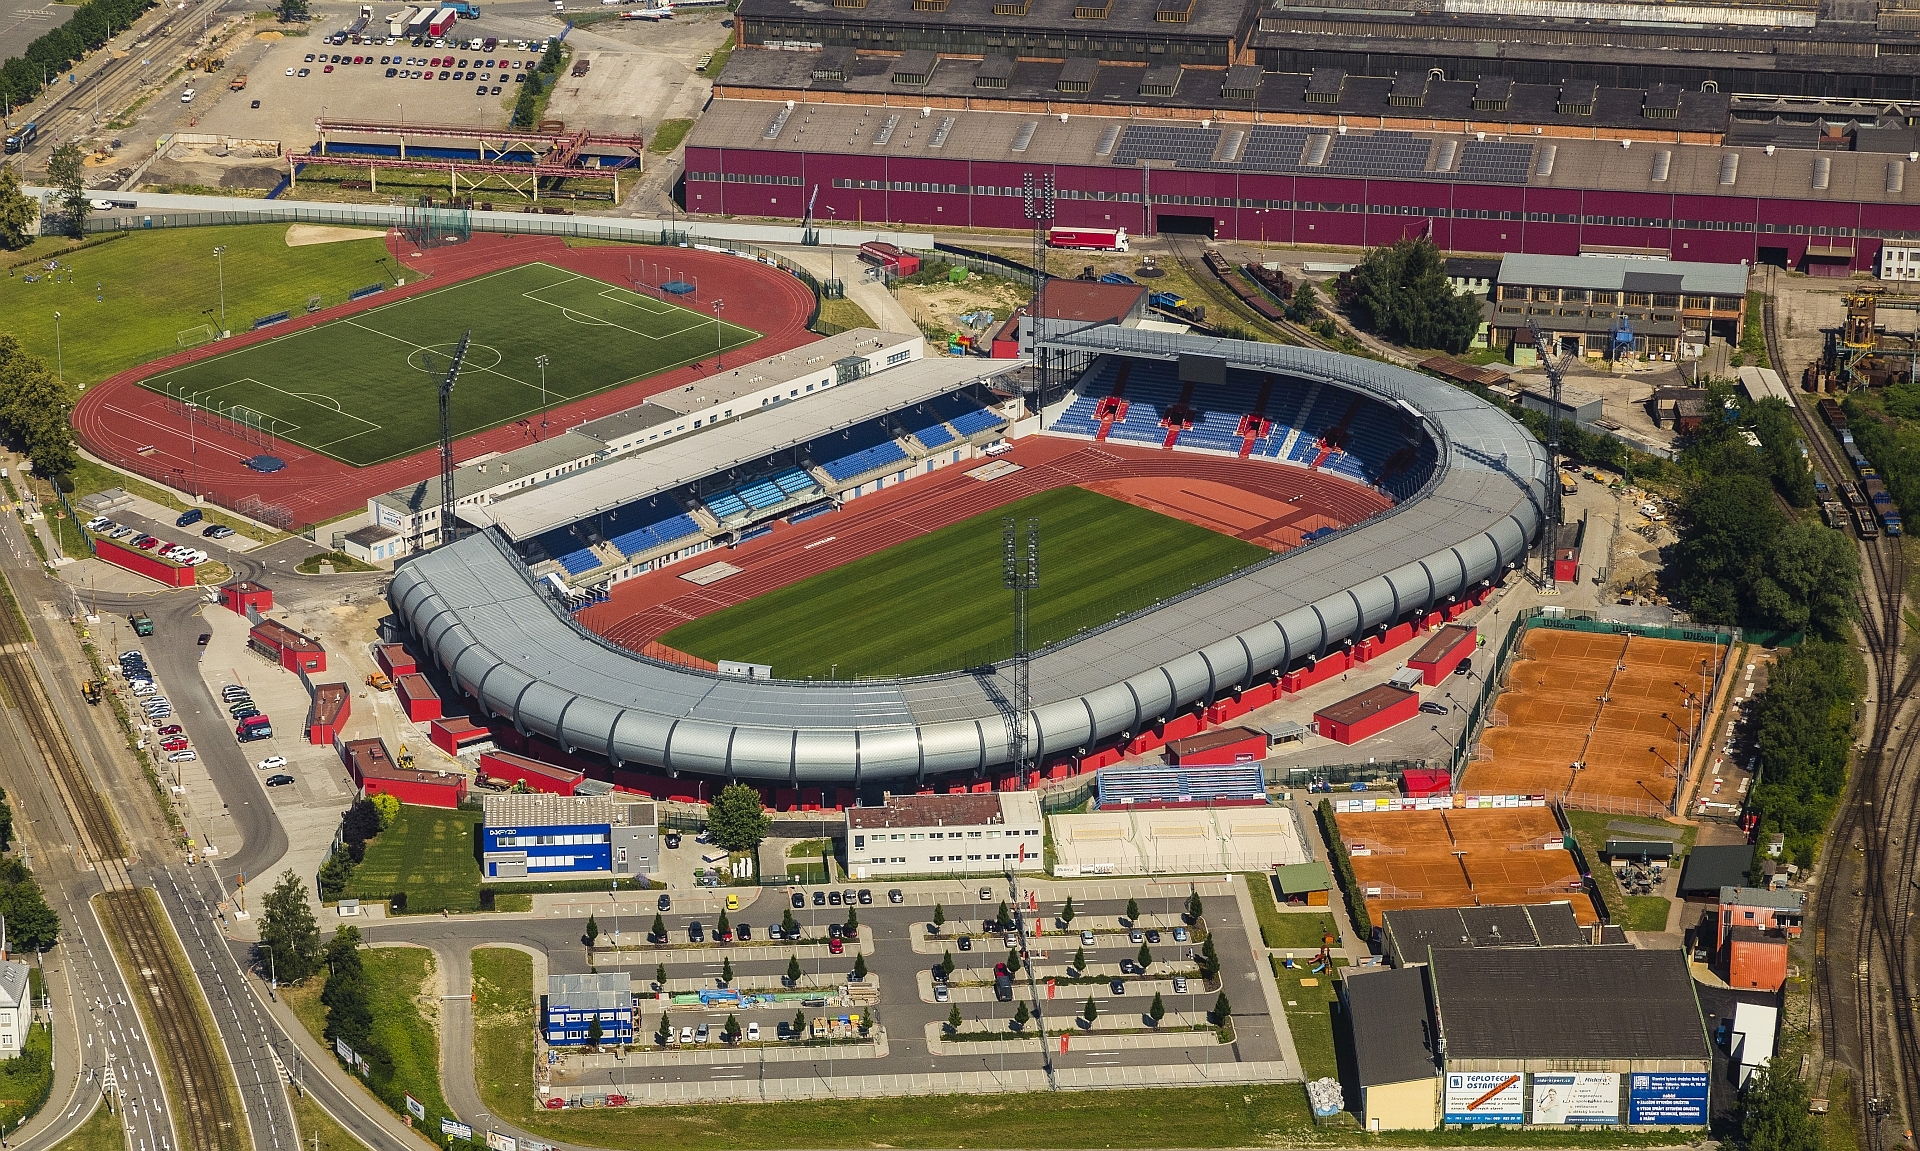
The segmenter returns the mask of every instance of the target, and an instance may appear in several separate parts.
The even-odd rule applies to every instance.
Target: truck
[[[1066,249],[1081,249],[1124,252],[1130,250],[1125,228],[1051,228],[1048,233],[1047,243],[1050,247]]]
[[[586,75],[590,68],[591,60],[583,56],[574,62],[571,69],[571,75],[575,77]]]
[[[229,85],[229,91],[238,91],[243,90],[247,87],[248,79],[248,74],[242,73],[230,80]]]
[[[456,10],[449,6],[440,8],[432,17],[428,26],[428,34],[436,38],[444,36],[456,23],[458,16]]]
[[[393,689],[392,682],[386,674],[379,671],[375,671],[366,677],[365,684],[379,691],[388,691]]]
[[[364,32],[373,21],[373,10],[371,6],[362,5],[358,15],[346,30],[348,37],[357,36]]]
[[[479,6],[460,0],[454,0],[449,6],[453,8],[458,18],[467,19],[480,19],[481,12]]]
[[[100,701],[107,684],[105,679],[92,679],[83,683],[82,688],[83,698],[90,704],[97,705]]]
[[[127,618],[136,636],[143,637],[151,637],[154,633],[154,624],[150,616],[143,611],[131,613]]]
[[[417,13],[417,8],[409,7],[387,16],[386,21],[389,36],[398,38],[406,34],[407,27]]]
[[[857,255],[861,261],[896,276],[912,276],[920,270],[920,259],[890,243],[873,241],[861,245]]]
[[[29,122],[5,139],[5,153],[20,153],[31,147],[37,135],[38,127],[36,122]]]
[[[433,19],[437,9],[428,7],[417,9],[408,23],[405,34],[409,39],[416,40],[424,39],[428,34],[428,29]]]

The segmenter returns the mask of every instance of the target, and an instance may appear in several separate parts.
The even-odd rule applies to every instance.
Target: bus
[[[37,135],[37,122],[28,122],[15,133],[7,137],[5,141],[5,152],[9,154],[21,153],[31,147]]]

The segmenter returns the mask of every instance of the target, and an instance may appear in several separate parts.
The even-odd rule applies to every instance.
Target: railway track
[[[1256,312],[1229,290],[1203,262],[1198,253],[1202,247],[1196,240],[1189,249],[1188,242],[1177,236],[1167,235],[1165,239],[1169,252],[1177,265],[1184,270],[1198,291],[1206,295],[1211,316],[1216,309],[1258,329],[1263,326],[1277,330],[1286,342],[1317,349],[1330,350],[1326,342],[1306,328],[1286,320],[1271,319]]]
[[[1826,850],[1825,875],[1814,910],[1816,996],[1823,1053],[1855,1072],[1854,1109],[1861,1131],[1873,1133],[1898,1107],[1908,1127],[1920,1110],[1920,1032],[1915,1023],[1908,919],[1913,907],[1916,836],[1920,834],[1920,804],[1914,796],[1920,772],[1920,727],[1897,725],[1902,706],[1920,684],[1920,661],[1902,661],[1901,646],[1905,556],[1899,536],[1859,541],[1867,562],[1858,600],[1876,710]],[[1852,475],[1826,430],[1800,404],[1795,415],[1832,483]],[[1774,303],[1763,305],[1764,333],[1772,363],[1783,364]],[[1843,880],[1842,862],[1851,865],[1852,884]],[[1835,943],[1845,944],[1836,963]]]
[[[95,900],[104,930],[121,963],[129,987],[141,1001],[153,1050],[169,1083],[169,1103],[183,1151],[245,1151],[251,1140],[223,1080],[230,1075],[211,1032],[211,1021],[200,1012],[201,993],[177,946],[168,946],[170,928],[151,893],[135,886],[129,867],[128,842],[114,814],[84,768],[54,708],[33,659],[35,642],[10,587],[5,587],[7,603],[0,605],[0,686],[45,764],[75,824],[81,856],[99,872],[105,891]]]

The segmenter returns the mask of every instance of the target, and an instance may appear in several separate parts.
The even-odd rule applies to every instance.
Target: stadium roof
[[[729,468],[751,464],[763,458],[1020,366],[1021,361],[982,361],[975,358],[940,358],[914,361],[820,393],[802,402],[724,426],[724,431],[669,440],[632,455],[616,458],[505,498],[487,507],[461,510],[464,519],[497,525],[516,541],[664,492]]]
[[[1338,147],[1352,163],[1336,169],[1333,147],[1321,165],[1306,165],[1294,133],[1335,133],[1333,127],[1216,121],[1205,129],[1195,120],[1129,117],[1120,106],[1110,115],[1070,115],[1067,119],[1030,112],[936,109],[928,131],[896,131],[879,143],[884,117],[867,105],[806,102],[794,110],[775,138],[766,133],[785,104],[764,99],[715,99],[688,138],[690,148],[1017,163],[1022,155],[1046,157],[1051,164],[1134,169],[1135,161],[1199,172],[1387,178],[1589,191],[1632,191],[1667,195],[1751,196],[1920,205],[1920,179],[1904,179],[1899,192],[1888,193],[1888,164],[1907,162],[1884,154],[1780,148],[1771,156],[1761,147],[1739,148],[1641,141],[1623,149],[1619,140],[1500,134],[1475,119],[1472,133],[1411,128],[1384,134],[1349,123]],[[1278,151],[1255,150],[1251,133],[1234,163],[1225,163],[1233,133],[1244,130],[1285,137]],[[1497,159],[1498,180],[1462,170],[1473,149],[1513,152]],[[1124,149],[1128,129],[1153,136],[1164,157]],[[1029,124],[1036,125],[1023,154],[1012,149]],[[1407,160],[1407,148],[1419,149],[1423,141],[1436,145]],[[1551,164],[1539,163],[1545,147],[1555,149]],[[955,121],[945,134],[933,130],[950,116]],[[1827,177],[1823,188],[1813,187],[1819,171]],[[690,169],[701,170],[697,154]],[[1108,137],[1117,124],[1124,132]]]
[[[1599,947],[1556,947],[1509,950],[1488,949],[1435,951],[1430,964],[1449,1059],[1708,1060],[1711,1055],[1700,1010],[1682,951]]]
[[[1539,527],[1549,470],[1544,450],[1515,420],[1467,392],[1405,368],[1308,349],[1106,327],[1057,334],[1055,322],[1041,321],[1038,341],[1069,354],[1123,353],[1164,362],[1186,355],[1215,356],[1238,368],[1351,391],[1413,413],[1436,443],[1440,462],[1423,488],[1374,518],[1037,653],[1031,660],[1030,756],[1063,755],[1117,735],[1425,606],[1475,592],[1522,560]],[[650,660],[585,629],[533,577],[499,531],[487,531],[411,559],[396,571],[388,590],[397,615],[433,661],[489,712],[562,745],[612,762],[797,784],[902,780],[999,767],[1011,759],[1011,732],[1002,701],[1015,696],[1006,668],[973,669],[902,680],[815,682],[743,679]],[[946,369],[948,389],[965,383],[975,364],[935,359],[895,378],[910,382],[888,401],[898,406],[939,391],[932,374]],[[874,412],[889,373],[824,400],[826,406],[874,396],[855,416]],[[610,497],[588,489],[573,508],[552,507],[515,523],[522,532]],[[763,438],[728,454],[746,463],[782,446]],[[658,481],[650,470],[632,474],[624,498]],[[749,419],[715,441],[763,435]],[[682,477],[715,464],[708,458],[678,460]],[[783,432],[788,445],[808,436]]]

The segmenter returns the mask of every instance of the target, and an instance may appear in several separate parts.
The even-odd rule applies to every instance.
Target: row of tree
[[[129,27],[152,4],[152,0],[87,0],[58,28],[35,39],[20,56],[8,59],[0,68],[0,96],[9,108],[29,103],[74,63],[105,44],[112,36]]]
[[[367,843],[389,827],[399,816],[401,805],[395,797],[384,793],[356,800],[342,816],[340,848],[334,851],[322,865],[317,875],[322,901],[337,900],[344,895],[350,883],[353,870],[364,858]]]
[[[77,461],[71,424],[72,402],[67,391],[41,358],[27,352],[17,337],[9,333],[0,333],[0,430],[32,460],[35,471],[58,481],[71,473]]]
[[[1444,256],[1430,238],[1415,237],[1370,250],[1358,265],[1339,279],[1335,295],[1356,323],[1395,344],[1457,352],[1470,345],[1482,321],[1480,301],[1474,296],[1457,292],[1447,276]],[[1309,294],[1303,300],[1296,294],[1295,307],[1310,313],[1313,301]]]

